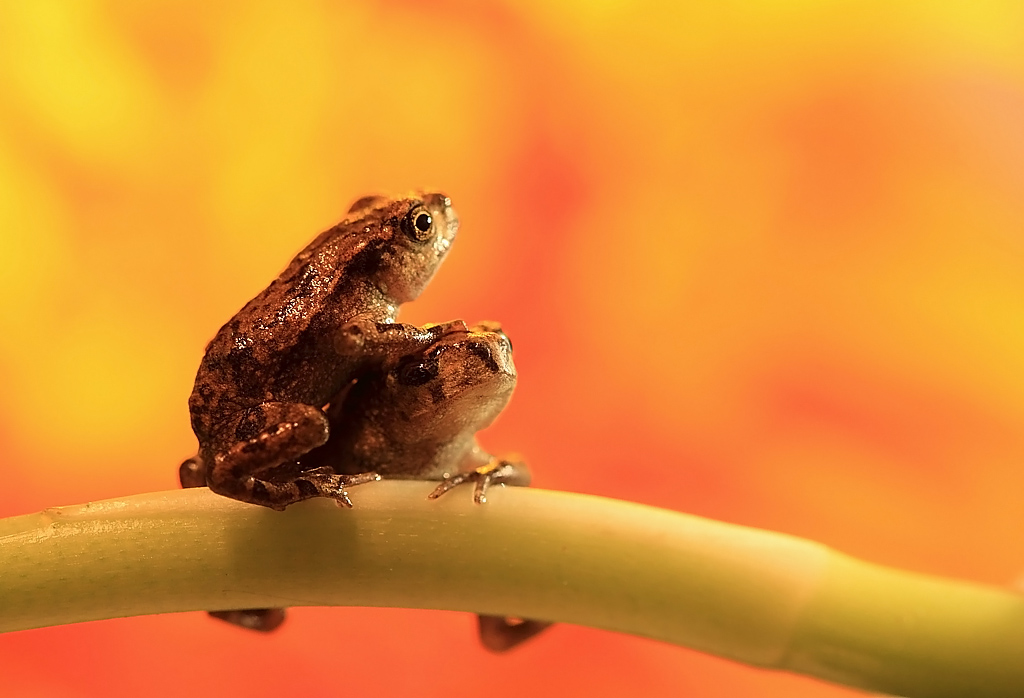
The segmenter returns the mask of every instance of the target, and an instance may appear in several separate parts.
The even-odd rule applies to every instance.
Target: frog
[[[180,465],[178,477],[183,487],[207,486],[217,494],[277,510],[313,497],[330,497],[346,508],[352,506],[347,489],[380,478],[374,471],[341,474],[328,468],[296,468],[292,465],[303,455],[329,441],[329,418],[322,408],[360,375],[378,369],[389,356],[403,356],[428,347],[446,332],[467,330],[464,320],[419,327],[397,322],[399,306],[418,297],[446,256],[459,228],[459,219],[445,193],[419,191],[402,197],[366,196],[354,202],[341,222],[320,234],[293,258],[280,275],[224,324],[209,343],[201,361],[189,401],[191,424],[199,444],[198,453]]]
[[[484,321],[466,329],[449,326],[431,345],[419,351],[393,355],[376,371],[366,373],[334,398],[327,410],[331,431],[330,440],[300,460],[310,468],[329,467],[342,474],[377,473],[385,479],[441,480],[427,498],[435,499],[463,483],[475,483],[473,501],[483,505],[489,486],[498,483],[528,487],[531,475],[525,464],[513,458],[497,458],[483,449],[476,438],[477,432],[489,427],[509,402],[517,380],[510,340],[497,322]]]
[[[497,322],[482,322],[466,329],[449,327],[427,348],[402,354],[392,353],[378,368],[359,377],[335,396],[327,410],[331,431],[329,441],[300,458],[299,469],[329,468],[342,474],[377,473],[384,479],[438,480],[439,484],[426,496],[433,500],[464,484],[474,483],[473,502],[485,505],[489,488],[495,485],[529,486],[531,478],[529,469],[518,455],[494,456],[480,446],[476,433],[492,424],[510,400],[517,380],[510,340]],[[497,652],[509,650],[545,629],[550,623],[481,614],[478,618],[478,634],[485,648]],[[212,613],[217,617],[251,629],[268,631],[278,627],[285,618],[285,609],[248,609]]]

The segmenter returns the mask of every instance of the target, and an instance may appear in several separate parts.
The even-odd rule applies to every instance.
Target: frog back
[[[393,321],[396,311],[373,282],[374,267],[380,265],[384,253],[382,238],[366,235],[362,225],[355,231],[343,223],[321,234],[297,255],[270,285],[245,305],[212,339],[201,362],[190,404],[194,419],[207,425],[226,414],[237,412],[267,401],[299,402],[321,406],[351,377],[357,366],[352,358],[337,355],[332,340],[337,329],[357,318],[383,322]]]

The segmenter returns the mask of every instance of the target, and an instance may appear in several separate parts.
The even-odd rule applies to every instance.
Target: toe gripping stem
[[[507,484],[519,486],[527,486],[530,481],[530,472],[522,462],[493,458],[486,464],[474,469],[454,474],[445,474],[443,481],[428,495],[428,499],[436,499],[452,489],[467,482],[475,482],[473,499],[476,504],[486,503],[486,492],[492,484]]]

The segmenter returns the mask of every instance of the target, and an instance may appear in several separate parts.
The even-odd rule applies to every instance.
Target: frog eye
[[[437,377],[439,373],[439,365],[436,359],[423,361],[419,361],[412,357],[408,357],[401,362],[396,371],[396,377],[400,385],[411,386],[420,386],[429,382]]]
[[[407,213],[401,223],[402,230],[412,239],[419,242],[424,242],[432,237],[433,219],[428,210],[422,206],[416,206]]]

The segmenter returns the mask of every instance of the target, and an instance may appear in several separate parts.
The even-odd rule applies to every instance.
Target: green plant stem
[[[354,510],[344,510],[327,500],[304,502],[281,513],[229,500],[202,489],[153,493],[63,508],[0,520],[0,632],[131,615],[215,609],[319,605],[386,606],[458,610],[574,623],[649,637],[762,667],[789,670],[856,687],[908,696],[1024,696],[1024,599],[1010,591],[894,570],[851,559],[814,542],[621,501],[534,489],[496,488],[485,505],[473,505],[469,492],[459,489],[434,502],[425,499],[433,484],[420,482],[381,482],[353,489]]]

